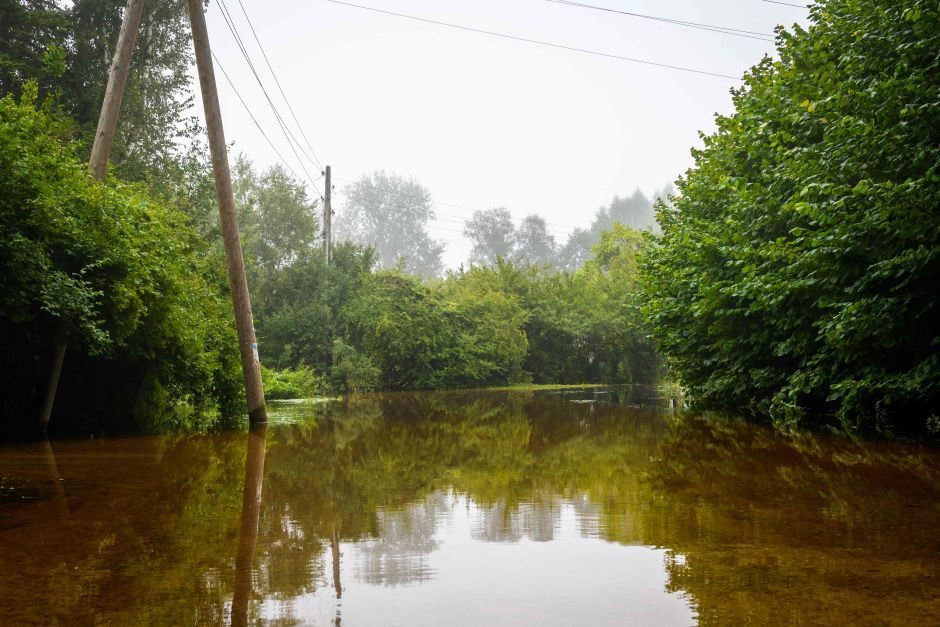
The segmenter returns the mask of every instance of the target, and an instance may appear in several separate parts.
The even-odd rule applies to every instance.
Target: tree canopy
[[[940,16],[936,3],[923,0],[824,0],[810,7],[811,27],[777,31],[780,60],[765,59],[746,74],[744,86],[733,92],[735,113],[717,118],[718,132],[704,138],[704,148],[694,151],[695,165],[679,182],[675,206],[658,206],[662,238],[655,242],[645,264],[650,319],[676,373],[700,402],[768,415],[783,425],[836,418],[847,428],[920,429],[935,423],[940,391],[940,342],[936,277],[940,271],[940,109],[937,105],[940,64]]]
[[[441,255],[444,249],[443,243],[433,240],[427,232],[427,224],[435,217],[429,191],[414,180],[407,180],[397,175],[379,171],[365,175],[345,188],[343,204],[334,223],[337,242],[345,240],[375,248],[379,266],[384,269],[397,268],[422,276],[438,276],[442,270]]]

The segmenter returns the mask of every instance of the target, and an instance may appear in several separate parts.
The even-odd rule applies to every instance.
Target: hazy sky
[[[459,233],[474,209],[506,206],[518,220],[530,212],[543,215],[560,243],[573,227],[589,225],[597,208],[638,188],[648,194],[672,181],[691,165],[690,148],[699,144],[698,131],[712,132],[714,114],[731,112],[730,90],[738,81],[563,50],[425,23],[320,0],[243,0],[244,6],[310,143],[322,163],[331,165],[337,191],[366,172],[381,169],[416,179],[431,191],[439,217],[430,232],[448,243],[444,262],[451,268],[465,260],[470,248]],[[352,0],[355,4],[532,39],[737,77],[774,48],[773,43],[540,0]],[[807,9],[756,0],[584,0],[587,5],[771,34],[776,24],[806,23]],[[275,146],[298,175],[304,175],[227,27],[218,0],[211,3],[207,17],[213,51]],[[217,67],[226,138],[262,168],[278,161]],[[289,124],[294,125],[236,0],[224,0],[263,82]],[[312,178],[320,177],[319,168],[300,156]]]

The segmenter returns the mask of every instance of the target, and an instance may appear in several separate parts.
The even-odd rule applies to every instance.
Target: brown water
[[[0,624],[183,624],[446,625],[630,625],[745,624],[940,625],[940,450],[812,436],[788,436],[743,423],[630,407],[638,398],[621,390],[610,393],[457,393],[361,397],[345,403],[277,405],[266,432],[91,440],[0,447]]]

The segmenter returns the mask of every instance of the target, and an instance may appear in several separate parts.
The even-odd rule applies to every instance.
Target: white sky
[[[466,259],[470,248],[459,232],[473,210],[506,206],[517,220],[530,213],[542,214],[560,244],[574,226],[588,226],[598,208],[638,188],[649,194],[674,179],[691,165],[690,147],[700,145],[699,131],[712,132],[714,113],[731,113],[730,89],[737,81],[567,51],[414,21],[318,0],[242,0],[253,25],[302,126],[322,163],[331,165],[337,191],[366,172],[381,169],[415,179],[431,191],[439,218],[430,229],[433,237],[447,241],[445,264],[453,268]],[[736,76],[774,50],[772,43],[539,0],[350,0],[356,4],[558,44]],[[772,34],[775,24],[806,23],[807,9],[755,0],[583,0],[589,4],[638,13]],[[303,174],[223,20],[219,0],[211,2],[207,18],[212,49],[274,144],[298,174]],[[262,168],[279,161],[216,68],[227,140]],[[236,0],[225,0],[267,90],[289,123],[293,124]],[[303,159],[312,178],[321,176],[318,167]]]

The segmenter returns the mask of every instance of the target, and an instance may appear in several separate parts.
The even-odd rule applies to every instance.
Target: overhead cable
[[[787,6],[804,9],[808,7],[808,4],[803,4],[803,5],[786,2],[784,2],[777,0],[761,0],[764,2],[782,5]]]
[[[298,119],[280,83],[256,32],[244,6],[242,0],[238,0],[240,6],[255,40],[260,50],[268,68],[295,123],[312,155],[315,162],[322,172],[323,166],[319,159],[317,154],[306,135],[303,128]]]
[[[598,51],[580,48],[557,43],[533,39],[466,26],[425,18],[404,14],[338,0],[325,0],[331,3],[374,12],[466,31],[544,46],[640,64],[704,75],[740,81],[740,77],[681,66],[674,65]]]
[[[243,41],[225,4],[225,0],[219,0],[222,16],[234,39],[264,95],[287,142],[307,180],[322,199],[322,195],[298,153],[297,148],[312,162],[312,158],[304,152],[303,147],[287,126],[268,93],[248,53]]]
[[[766,33],[700,23],[642,14],[566,0],[545,0],[548,2],[576,7],[615,13],[628,16],[662,22],[692,28],[757,40],[772,42],[774,37]]]
[[[281,162],[298,181],[303,179],[294,171],[275,146],[253,114],[250,108],[244,100],[217,57],[214,52],[211,52],[213,58],[216,65],[224,76],[240,102],[257,128]]]

